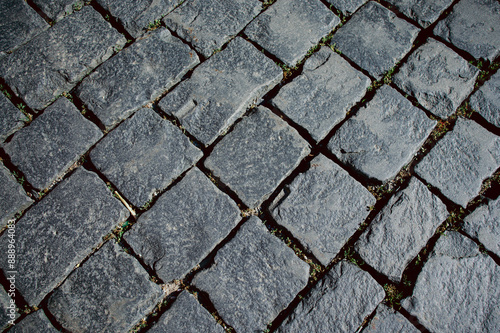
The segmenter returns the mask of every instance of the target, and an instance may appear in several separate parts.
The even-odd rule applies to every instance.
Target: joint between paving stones
[[[127,47],[134,42],[135,42],[136,39],[130,35],[130,34],[119,21],[116,17],[115,17],[108,11],[104,8],[96,1],[92,0],[89,5],[96,10],[106,21],[110,23],[113,28],[123,35],[124,35],[127,40],[127,42],[123,48]]]
[[[54,25],[55,22],[50,19],[37,5],[33,3],[33,0],[25,0],[27,4],[37,12],[50,26]]]

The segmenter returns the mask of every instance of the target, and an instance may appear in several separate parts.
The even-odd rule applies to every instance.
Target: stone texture
[[[14,218],[15,214],[29,207],[33,201],[32,199],[28,197],[20,184],[16,180],[7,168],[0,164],[0,188],[3,188],[0,192],[0,228],[6,226],[9,220]]]
[[[476,244],[469,239],[455,232],[448,232],[441,236],[432,253],[418,277],[411,297],[401,301],[402,306],[411,314],[417,317],[420,323],[433,332],[496,332],[500,330],[500,314],[498,310],[500,305],[500,267],[488,256],[480,253]]]
[[[500,197],[495,200],[490,201],[487,205],[482,206],[478,208],[472,213],[464,219],[463,230],[474,238],[477,239],[489,250],[500,256]]]
[[[371,82],[368,77],[352,68],[347,61],[327,47],[322,47],[318,52],[314,54],[305,62],[302,74],[297,77],[290,83],[284,86],[272,101],[273,105],[280,109],[293,121],[306,129],[317,142],[323,139],[330,131],[337,124],[345,117],[347,111],[359,101],[364,95]]]
[[[421,26],[425,28],[429,27],[433,23],[437,20],[442,13],[453,3],[453,0],[386,0],[391,4],[397,7],[398,10],[408,17],[417,22]]]
[[[4,146],[5,151],[10,155],[13,164],[17,166],[25,175],[28,182],[38,189],[44,189],[50,186],[52,182],[63,175],[69,167],[73,165],[90,147],[102,137],[102,133],[97,126],[83,117],[76,107],[63,96],[47,109],[28,126],[18,131],[9,143]]]
[[[216,146],[205,162],[206,167],[212,170],[214,175],[233,190],[245,204],[251,208],[256,207],[270,195],[273,191],[298,165],[303,158],[309,154],[310,149],[306,141],[300,137],[296,130],[289,126],[281,119],[264,107],[259,107],[235,126],[234,130],[222,139]]]
[[[182,82],[161,100],[159,105],[167,114],[175,116],[186,129],[199,140],[206,144],[210,144],[238,118],[243,114],[249,105],[264,94],[280,81],[282,77],[282,72],[276,64],[265,56],[249,43],[237,36],[222,52],[216,54],[194,70],[190,79]]]
[[[141,265],[131,256],[127,254],[113,241],[109,241],[78,269],[59,287],[55,291],[48,300],[47,305],[49,310],[64,328],[74,333],[87,332],[127,332],[155,307],[160,301],[163,294],[161,287],[150,281],[148,275]]]
[[[24,122],[27,118],[14,106],[6,96],[0,93],[0,144],[4,142],[4,140],[16,131],[24,126]]]
[[[332,4],[336,9],[341,11],[343,15],[347,16],[352,14],[360,7],[365,4],[368,0],[325,0],[328,2]]]
[[[177,38],[173,37],[167,29],[159,29],[139,40],[106,62],[84,80],[77,90],[77,95],[101,121],[109,129],[147,103],[157,98],[180,80],[187,71],[199,63],[198,56],[186,45]]]
[[[277,331],[282,333],[305,332],[355,332],[363,321],[376,307],[384,298],[384,290],[369,274],[350,263],[342,261],[329,272],[299,304],[283,323]]]
[[[491,175],[500,165],[500,137],[494,135],[471,120],[459,118],[453,131],[446,134],[415,168],[416,172],[428,182],[438,188],[446,196],[455,202],[465,207],[470,200],[479,194],[483,180]]]
[[[9,321],[15,320],[20,316],[17,311],[17,307],[14,302],[12,304],[12,299],[4,289],[4,288],[0,286],[0,329],[5,329],[9,325]]]
[[[371,1],[356,12],[350,20],[335,33],[331,42],[335,47],[361,67],[366,70],[375,78],[379,79],[410,51],[413,42],[416,38],[419,32],[418,28],[399,18],[393,13],[379,4]]]
[[[101,180],[94,174],[83,169],[79,168],[38,203],[29,210],[16,224],[16,256],[18,271],[22,278],[16,279],[16,287],[30,305],[38,305],[45,295],[49,292],[72,271],[73,267],[87,256],[91,251],[112,228],[127,218],[129,212],[112,195]],[[8,270],[7,257],[3,255],[0,259],[0,265],[4,271]],[[4,234],[0,239],[0,248],[7,248],[8,237]]]
[[[61,332],[54,327],[49,320],[42,310],[38,310],[38,311],[29,315],[21,321],[13,326],[9,332],[14,333],[31,333],[35,332],[42,333],[54,333]]]
[[[494,75],[477,91],[470,97],[470,106],[489,122],[496,126],[500,128],[500,71]]]
[[[245,34],[252,40],[277,57],[289,66],[295,66],[306,54],[310,48],[314,46],[336,26],[340,23],[340,19],[318,0],[311,0],[307,1],[299,0],[287,0],[285,1],[278,1],[272,5],[264,12],[251,22],[245,30]]]
[[[150,266],[164,282],[182,278],[208,255],[230,232],[240,221],[240,211],[238,207],[227,195],[222,192],[198,169],[194,168],[177,184],[171,189],[162,195],[151,209],[142,215],[131,231],[126,234],[125,238],[137,254],[141,256],[146,264]]]
[[[210,299],[223,319],[238,332],[248,332],[263,331],[268,323],[272,321],[293,299],[306,285],[308,277],[309,266],[295,255],[293,251],[277,238],[269,233],[261,220],[255,216],[246,221],[233,239],[220,249],[214,259],[214,264],[207,270],[200,272],[193,281],[195,285],[209,294]]]
[[[257,0],[235,0],[231,1],[209,0],[193,0],[183,2],[182,4],[163,19],[167,27],[176,33],[179,37],[188,42],[198,51],[206,57],[209,57],[217,49],[218,49],[240,32],[253,18],[259,14],[262,8],[262,3]]]
[[[369,212],[368,207],[374,205],[376,200],[367,190],[344,170],[323,155],[319,155],[310,162],[311,168],[306,172],[298,175],[291,184],[286,186],[280,193],[271,205],[270,210],[275,220],[289,230],[326,267],[333,258],[366,218]]]
[[[53,21],[58,21],[66,16],[71,14],[75,11],[80,10],[84,6],[85,2],[91,2],[88,0],[51,0],[49,1],[45,0],[33,0],[34,4]]]
[[[88,73],[111,56],[116,48],[123,46],[127,40],[120,34],[97,12],[90,6],[86,6],[80,11],[75,13],[60,21],[49,29],[41,33],[10,55],[0,60],[0,74],[15,93],[19,96],[33,109],[41,110],[51,103],[55,98],[65,91],[69,91]]]
[[[407,188],[395,194],[368,227],[355,244],[355,249],[370,266],[387,276],[392,280],[399,282],[406,267],[417,255],[435,232],[436,228],[446,219],[448,213],[445,205],[435,196],[417,178],[412,178]]]
[[[371,101],[338,129],[328,144],[328,148],[343,162],[353,167],[366,176],[384,181],[394,177],[405,164],[409,163],[427,138],[436,123],[428,118],[422,111],[415,107],[406,99],[391,87],[384,85],[377,92]]]
[[[394,332],[417,333],[421,332],[415,327],[411,323],[411,322],[398,312],[388,307],[383,304],[379,304],[377,308],[376,313],[368,325],[363,329],[362,333],[379,333]]]
[[[393,79],[394,83],[407,93],[416,98],[420,104],[434,114],[442,118],[450,116],[460,105],[465,98],[472,92],[479,70],[443,44],[433,39],[428,39],[428,41],[414,52]]]

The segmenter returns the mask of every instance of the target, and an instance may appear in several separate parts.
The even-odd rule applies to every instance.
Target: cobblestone
[[[0,144],[4,142],[8,137],[19,129],[23,127],[24,123],[27,119],[4,95],[0,93],[0,111],[1,109],[0,118]]]
[[[36,312],[29,315],[21,321],[13,326],[9,331],[13,333],[28,333],[32,332],[49,333],[61,332],[55,328],[44,313],[42,309]]]
[[[414,20],[421,26],[424,28],[428,27],[436,21],[439,17],[453,2],[453,0],[423,0],[419,1],[403,0],[387,0],[388,2],[397,7],[397,9],[403,13],[408,17]]]
[[[33,0],[33,3],[47,15],[50,19],[54,21],[58,21],[68,15],[72,14],[76,10],[81,9],[87,0],[53,0],[49,1],[41,0]]]
[[[420,332],[416,327],[411,324],[405,317],[398,312],[388,307],[383,304],[379,304],[376,311],[375,315],[366,327],[362,332],[365,333],[372,333],[399,332],[416,333]]]
[[[487,204],[476,209],[473,213],[466,217],[464,221],[463,230],[476,239],[477,239],[489,250],[500,256],[500,197],[495,200],[492,200]]]
[[[500,72],[498,72],[490,78],[480,89],[471,96],[470,101],[470,106],[489,122],[496,126],[500,128]]]
[[[22,187],[13,176],[7,168],[0,164],[0,182],[2,190],[0,193],[0,210],[1,214],[0,223],[0,229],[7,225],[8,221],[14,218],[15,214],[25,209],[30,206],[33,200],[27,196]]]

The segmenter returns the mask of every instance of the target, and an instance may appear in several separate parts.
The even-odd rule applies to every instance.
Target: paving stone
[[[391,4],[397,7],[398,10],[408,17],[412,19],[417,22],[423,27],[426,28],[435,22],[446,9],[450,7],[454,0],[420,0],[416,1],[412,0],[386,0]]]
[[[425,185],[415,178],[412,178],[407,188],[395,194],[372,222],[356,243],[355,248],[365,261],[375,269],[387,276],[392,280],[399,282],[406,267],[427,243],[437,228],[446,218],[448,214],[446,207],[441,201],[429,191]]]
[[[20,184],[16,180],[7,168],[0,164],[0,187],[3,189],[0,193],[0,228],[6,226],[9,220],[14,218],[15,214],[29,207],[33,201],[32,199],[28,197]]]
[[[33,0],[33,3],[45,14],[53,21],[58,21],[66,16],[71,14],[75,11],[80,10],[85,4],[85,2],[91,2],[88,0],[53,0],[49,1],[45,0]]]
[[[214,259],[215,264],[208,269],[199,273],[193,281],[195,285],[209,294],[210,299],[223,319],[238,332],[248,332],[263,331],[268,323],[272,321],[294,298],[307,284],[308,278],[309,266],[298,258],[291,249],[276,237],[270,234],[259,218],[251,217],[241,228],[233,239],[220,249]]]
[[[437,24],[434,30],[434,34],[441,37],[455,46],[468,52],[477,59],[482,58],[492,61],[500,54],[500,2],[493,0],[462,0],[454,6],[451,14]]]
[[[463,228],[464,231],[476,239],[477,239],[489,250],[500,256],[500,197],[495,200],[490,201],[487,205],[482,206],[476,209],[475,211],[465,218]]]
[[[337,9],[341,11],[343,15],[348,16],[352,14],[359,8],[367,2],[369,0],[325,0],[330,3]]]
[[[362,333],[379,333],[394,332],[417,333],[421,332],[415,327],[411,323],[411,322],[398,312],[388,307],[383,304],[379,304],[377,308],[376,313],[368,325],[363,329]]]
[[[498,310],[500,305],[500,268],[489,256],[480,253],[477,245],[469,239],[455,232],[448,232],[441,236],[435,248],[418,277],[412,296],[402,301],[402,306],[412,315],[416,316],[421,324],[431,331],[436,332],[497,332],[500,328],[500,314]]]
[[[488,121],[494,125],[500,128],[500,71],[494,75],[477,91],[470,97],[470,106]]]
[[[425,44],[416,50],[393,78],[393,82],[406,92],[417,99],[420,104],[434,114],[442,118],[446,118],[452,114],[460,105],[465,98],[472,92],[479,70],[443,44],[433,39],[429,39]]]
[[[16,131],[24,126],[24,122],[27,118],[14,106],[6,96],[0,93],[0,144],[4,142],[4,140]]]
[[[111,56],[116,48],[121,48],[126,42],[125,37],[120,34],[96,11],[90,6],[85,6],[82,10],[73,14],[60,21],[49,29],[41,33],[8,56],[0,60],[0,74],[16,94],[22,98],[33,109],[41,110],[51,103],[55,98],[65,91],[69,91],[88,73]]]
[[[273,191],[298,165],[303,158],[309,154],[310,149],[306,141],[300,137],[296,130],[286,124],[283,120],[272,113],[266,107],[259,107],[235,126],[234,130],[222,139],[216,146],[205,162],[206,167],[212,170],[214,175],[236,192],[240,199],[251,208],[256,207],[270,195]]]
[[[311,161],[311,168],[306,172],[298,175],[291,184],[286,186],[272,203],[270,209],[271,213],[277,222],[287,228],[326,267],[339,251],[366,218],[369,212],[368,207],[374,205],[376,200],[367,190],[344,170],[323,155],[319,155]]]
[[[16,224],[16,265],[22,278],[16,279],[16,287],[30,305],[38,305],[45,295],[49,292],[72,271],[73,267],[87,256],[91,251],[111,229],[128,217],[128,211],[112,195],[102,180],[94,174],[83,169],[79,168],[38,203],[29,210]],[[8,271],[7,258],[3,255],[0,259],[0,265],[4,271]],[[0,248],[7,248],[8,237],[5,233],[0,239]]]
[[[406,99],[391,87],[384,85],[377,92],[370,102],[339,128],[328,144],[328,148],[343,162],[353,167],[366,176],[385,181],[395,176],[404,165],[408,163],[425,141],[437,122],[429,119],[422,111],[415,107]]]
[[[18,131],[9,143],[5,144],[4,149],[10,155],[12,163],[18,167],[24,174],[28,182],[38,189],[44,189],[50,186],[52,182],[63,175],[69,167],[73,165],[90,147],[102,137],[102,133],[96,125],[84,118],[75,106],[63,96],[47,109],[28,126]]]
[[[160,29],[139,40],[106,62],[84,80],[77,90],[77,95],[95,114],[108,129],[112,127],[147,103],[157,98],[164,92],[175,84],[193,67],[199,63],[198,56],[186,45],[177,38],[173,37],[167,29]]]
[[[359,101],[364,95],[371,82],[370,79],[350,66],[348,62],[343,59],[327,47],[322,47],[318,52],[314,54],[305,62],[303,72],[290,83],[284,86],[272,101],[273,105],[280,109],[292,120],[306,129],[317,142],[323,139],[330,131],[337,124],[345,117],[347,111]]]
[[[0,329],[4,329],[9,325],[9,321],[13,322],[15,320],[20,316],[17,311],[17,307],[14,301],[2,287],[0,287]]]
[[[141,256],[146,264],[153,268],[160,278],[165,282],[183,278],[192,269],[204,259],[230,232],[240,221],[240,211],[238,207],[227,195],[222,192],[198,169],[194,168],[177,184],[171,189],[162,195],[151,209],[140,217],[136,226],[124,237],[137,254]]]
[[[415,168],[416,173],[438,189],[446,196],[453,201],[465,207],[470,200],[479,194],[483,180],[491,175],[500,165],[500,137],[494,135],[471,120],[459,118],[453,131],[446,134]]]
[[[131,256],[127,254],[113,241],[109,241],[78,269],[52,294],[47,303],[48,309],[62,326],[72,332],[127,332],[144,317],[153,310],[160,301],[163,294],[161,287],[150,281],[147,273],[139,263]]]
[[[231,1],[209,0],[193,0],[184,2],[177,8],[165,17],[164,21],[167,27],[176,33],[179,37],[188,42],[198,51],[206,57],[209,57],[217,49],[221,47],[234,36],[238,34],[253,18],[259,14],[262,8],[262,3],[257,0],[235,0]]]
[[[370,1],[355,13],[350,20],[335,33],[331,42],[332,45],[361,67],[369,72],[374,77],[379,79],[410,51],[413,42],[419,33],[420,29],[401,19],[396,17],[396,15],[378,3]]]
[[[297,0],[287,0],[276,2],[249,24],[244,33],[252,40],[277,57],[289,66],[295,66],[307,53],[309,49],[317,44],[324,37],[332,31],[332,29],[340,23],[340,19],[318,0],[311,0],[307,1]]]
[[[342,261],[329,272],[299,304],[283,323],[277,332],[289,333],[296,332],[354,332],[362,324],[364,319],[369,315],[384,298],[384,290],[369,274],[350,263]]]
[[[55,328],[44,313],[42,309],[36,312],[29,315],[21,321],[13,326],[9,332],[14,333],[30,333],[34,332],[45,333],[56,333],[60,331]]]
[[[147,201],[152,199],[154,194],[164,189],[175,179],[195,163],[202,156],[202,152],[190,143],[189,139],[182,134],[181,130],[168,121],[162,118],[151,109],[145,108],[139,111],[131,118],[127,120],[120,126],[105,137],[90,153],[91,160],[97,168],[101,172],[117,187],[119,191],[137,207],[143,206]]]

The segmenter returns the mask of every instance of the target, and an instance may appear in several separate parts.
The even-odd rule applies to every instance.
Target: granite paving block
[[[415,327],[411,323],[411,322],[398,312],[388,307],[383,304],[379,304],[376,311],[375,315],[369,323],[362,331],[362,333],[379,333],[394,332],[417,333],[421,332]]]
[[[347,61],[327,47],[322,47],[318,52],[314,54],[305,62],[302,74],[297,77],[290,83],[284,86],[272,101],[273,105],[280,109],[292,120],[306,129],[317,142],[323,139],[330,131],[337,124],[345,117],[347,111],[359,101],[364,95],[371,82],[369,78],[351,67]]]
[[[41,33],[8,56],[0,60],[0,74],[15,93],[19,96],[33,109],[40,110],[44,108],[63,92],[71,90],[80,80],[92,70],[111,56],[116,48],[122,47],[126,41],[125,37],[112,28],[110,24],[96,11],[90,6],[86,6],[81,10],[60,21],[49,29]]]
[[[334,35],[331,43],[346,56],[368,72],[378,80],[411,50],[412,44],[419,33],[420,29],[407,22],[402,19],[396,17],[396,15],[378,3],[370,1],[355,13],[350,20],[337,31]]]
[[[450,7],[454,0],[386,0],[391,4],[397,7],[398,10],[408,17],[415,21],[424,28],[428,27],[435,22],[446,9]]]
[[[307,142],[299,136],[298,132],[277,116],[264,107],[258,107],[250,114],[235,126],[234,130],[222,139],[216,146],[205,162],[206,167],[213,171],[214,175],[233,190],[245,204],[251,208],[256,207],[270,195],[274,190],[298,165],[303,158],[309,154],[310,148]]]
[[[20,315],[17,311],[17,307],[14,301],[4,289],[4,288],[0,286],[0,329],[5,329],[8,325],[13,323]]]
[[[459,118],[453,131],[446,134],[415,168],[416,173],[438,189],[446,196],[453,201],[465,207],[470,200],[479,194],[483,180],[491,175],[500,165],[500,137],[494,135],[473,121]]]
[[[283,74],[281,70],[272,60],[267,58],[253,46],[241,38],[237,37],[221,52],[216,54],[194,70],[190,79],[182,82],[162,99],[158,105],[168,114],[175,116],[186,129],[199,140],[208,145],[214,141],[218,135],[225,132],[230,125],[245,112],[246,108],[268,91],[281,80]]]
[[[478,69],[470,64],[452,50],[443,44],[433,39],[428,39],[427,43],[420,47],[411,55],[406,63],[401,67],[399,72],[393,78],[393,82],[410,95],[416,98],[420,104],[434,114],[442,118],[447,118],[459,107],[462,102],[473,90],[476,78],[479,73]]]
[[[369,214],[369,206],[375,205],[376,200],[367,190],[344,170],[323,155],[319,155],[310,162],[311,168],[304,173],[299,174],[293,181],[282,190],[270,206],[271,213],[275,220],[289,230],[326,267]]]
[[[165,282],[183,278],[192,269],[204,259],[230,232],[240,221],[240,211],[238,207],[227,195],[222,192],[198,169],[194,168],[188,172],[184,178],[171,189],[162,195],[150,210],[142,215],[132,230],[125,235],[126,240],[134,250],[158,275]]]
[[[66,16],[71,14],[75,11],[80,10],[84,6],[86,2],[91,2],[88,0],[53,0],[49,1],[45,0],[33,0],[33,3],[45,14],[53,21],[58,21]]]
[[[309,266],[295,255],[292,249],[288,247],[276,237],[270,234],[260,219],[252,216],[241,228],[233,239],[220,249],[214,259],[214,264],[208,269],[199,273],[192,282],[202,290],[208,292],[210,299],[223,319],[238,332],[248,332],[263,331],[268,323],[272,321],[294,298],[306,285],[308,278]]]
[[[15,214],[29,207],[33,201],[30,197],[27,196],[21,185],[16,180],[8,169],[3,166],[3,164],[0,164],[0,188],[4,189],[0,193],[0,228],[6,226],[9,220],[14,218]]]
[[[16,132],[11,141],[3,146],[5,150],[10,156],[12,163],[18,167],[24,174],[29,183],[38,189],[44,189],[50,186],[53,181],[60,177],[96,142],[102,137],[102,133],[97,126],[85,118],[71,102],[62,97],[47,109],[28,126]]]
[[[38,203],[29,210],[16,224],[16,265],[19,275],[23,277],[16,280],[16,287],[30,305],[38,305],[45,295],[49,292],[71,272],[74,266],[82,260],[101,242],[101,238],[107,234],[119,223],[124,221],[128,216],[128,211],[118,200],[113,197],[103,181],[94,174],[80,167]],[[5,271],[9,270],[6,256],[1,256],[0,261],[0,267]],[[5,233],[0,239],[0,248],[7,248],[8,237]]]
[[[249,24],[244,33],[252,40],[277,57],[289,66],[295,66],[299,60],[303,58],[311,47],[315,46],[320,40],[332,31],[332,29],[340,23],[340,19],[331,11],[318,0],[311,0],[307,1],[299,0],[287,0],[276,2]]]
[[[498,332],[500,328],[500,314],[498,310],[500,306],[500,268],[489,256],[480,253],[477,245],[469,239],[455,232],[448,232],[441,236],[435,248],[418,277],[412,296],[402,301],[402,306],[412,315],[416,316],[421,324],[433,332]]]
[[[0,144],[4,142],[7,137],[8,137],[16,131],[24,126],[24,121],[27,119],[19,109],[14,106],[8,98],[4,95],[0,93]]]
[[[477,91],[470,97],[470,106],[489,122],[496,126],[500,128],[500,71],[495,74]]]
[[[218,49],[240,32],[253,18],[259,14],[262,8],[262,3],[257,0],[235,0],[231,1],[209,0],[192,0],[185,2],[165,17],[164,21],[167,27],[173,31],[181,38],[191,44],[195,49],[206,57],[209,57],[217,49]]]
[[[35,332],[40,333],[54,333],[61,332],[54,327],[42,310],[39,310],[29,315],[18,323],[15,324],[9,332],[14,333],[31,333]]]
[[[345,261],[341,261],[323,278],[299,304],[283,323],[277,331],[281,333],[306,332],[354,332],[362,324],[364,319],[369,315],[384,298],[384,290],[368,273]]]
[[[477,239],[489,250],[500,256],[500,197],[495,200],[490,201],[487,205],[482,206],[478,208],[472,213],[464,219],[463,230],[475,239]]]
[[[147,103],[157,98],[175,84],[193,67],[200,62],[195,52],[177,38],[173,37],[167,29],[161,29],[153,32],[133,44],[105,63],[85,79],[77,89],[77,95],[100,120],[109,129]]]
[[[139,263],[131,256],[125,253],[122,248],[112,241],[109,241],[67,279],[48,299],[47,306],[58,322],[66,329],[74,333],[87,332],[127,332],[144,317],[151,312],[161,300],[163,292],[160,286],[150,281],[147,273]]]
[[[410,162],[437,123],[429,118],[421,110],[414,106],[393,88],[384,85],[376,93],[371,101],[338,129],[328,144],[328,148],[343,162],[353,167],[366,176],[385,181],[395,176],[404,165]]]
[[[367,2],[369,0],[325,0],[330,3],[337,9],[341,11],[343,15],[348,16],[352,14],[359,8]]]
[[[387,276],[392,280],[399,282],[406,267],[418,254],[435,232],[436,228],[446,219],[448,213],[445,205],[434,195],[417,178],[412,178],[407,188],[395,194],[367,228],[355,245],[356,250],[366,262],[376,270]]]

